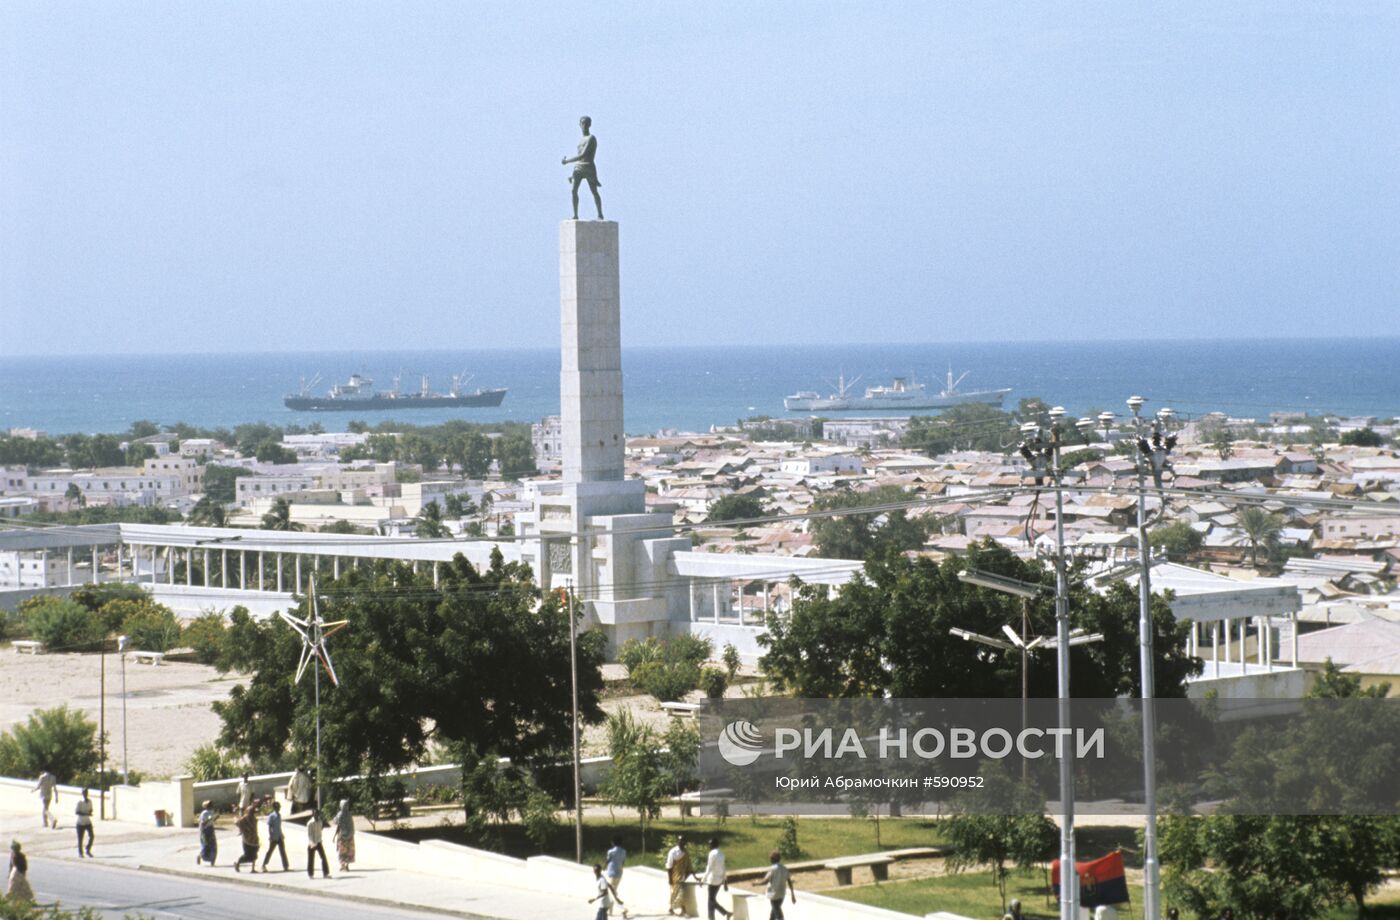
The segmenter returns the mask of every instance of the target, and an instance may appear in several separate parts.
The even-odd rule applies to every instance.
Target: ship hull
[[[816,398],[788,397],[784,399],[784,407],[790,411],[903,411],[944,408],[962,405],[979,404],[1001,406],[1005,397],[1011,390],[1007,389],[964,393],[951,396],[910,394],[909,398],[887,397]]]
[[[284,404],[287,408],[298,411],[374,411],[408,409],[465,408],[495,407],[501,405],[508,390],[501,388],[456,395],[445,394],[424,396],[415,394],[398,395],[394,396],[382,394],[361,398],[348,397],[344,398],[289,396],[284,399]]]

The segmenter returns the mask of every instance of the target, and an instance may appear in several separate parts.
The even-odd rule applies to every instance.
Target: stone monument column
[[[623,389],[621,365],[618,223],[611,221],[589,221],[565,220],[560,225],[562,471],[564,483],[621,482],[624,477]]]

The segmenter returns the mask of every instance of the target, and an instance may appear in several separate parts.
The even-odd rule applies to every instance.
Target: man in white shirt
[[[292,803],[292,813],[297,814],[309,807],[314,792],[311,779],[303,767],[298,766],[294,772],[288,784],[287,791],[287,797]]]
[[[51,813],[50,806],[55,799],[57,780],[55,775],[45,769],[38,778],[34,791],[38,792],[42,803],[41,817],[43,826],[47,829],[51,824],[54,829],[58,829],[58,822],[56,816]]]
[[[709,920],[714,920],[716,911],[727,918],[731,916],[731,912],[718,905],[717,896],[721,887],[728,891],[725,857],[716,838],[711,838],[709,842],[710,849],[707,860],[706,869],[700,881],[707,886],[708,892],[707,908]]]
[[[771,906],[769,920],[784,920],[783,901],[786,894],[791,894],[792,903],[796,903],[795,888],[791,884],[790,871],[781,861],[781,856],[776,850],[770,853],[770,868],[761,881],[767,885],[766,894]]]
[[[615,836],[611,841],[612,846],[606,853],[606,867],[604,873],[614,894],[618,891],[627,854],[626,850],[622,847],[620,838]],[[622,912],[622,917],[626,920],[629,915],[625,907]]]
[[[253,805],[253,789],[249,780],[249,775],[244,773],[241,781],[237,787],[238,803],[239,814],[241,814]]]

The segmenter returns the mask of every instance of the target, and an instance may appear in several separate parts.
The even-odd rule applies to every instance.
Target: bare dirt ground
[[[221,677],[214,668],[196,663],[168,662],[156,667],[126,661],[127,713],[127,743],[130,769],[153,779],[182,773],[182,765],[194,747],[215,740],[221,723],[209,704],[226,697],[240,677]],[[0,646],[0,730],[7,730],[15,723],[25,721],[34,710],[63,705],[82,710],[96,723],[100,723],[103,656],[96,654],[18,654],[7,646]],[[121,662],[116,654],[106,655],[105,698],[108,764],[121,769],[122,729]]]

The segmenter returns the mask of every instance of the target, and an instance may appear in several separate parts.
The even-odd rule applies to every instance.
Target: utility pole
[[[99,782],[100,814],[102,819],[106,820],[106,773],[105,769],[106,743],[105,718],[105,674],[106,640],[104,637],[101,647],[100,662],[100,694],[99,717]]]
[[[1035,470],[1037,485],[1042,485],[1045,473],[1051,477],[1055,497],[1056,519],[1055,527],[1056,543],[1055,565],[1056,585],[1055,607],[1059,728],[1068,732],[1072,724],[1070,701],[1070,636],[1068,590],[1064,547],[1062,470],[1060,456],[1064,436],[1070,428],[1063,423],[1067,410],[1057,405],[1047,413],[1050,424],[1043,427],[1039,422],[1027,422],[1021,426],[1024,441],[1018,450]],[[1072,757],[1063,757],[1059,763],[1061,804],[1060,905],[1060,920],[1078,920],[1078,878],[1074,832],[1074,781]],[[1093,419],[1083,418],[1075,424],[1086,438],[1096,424]]]
[[[1135,395],[1127,400],[1133,418],[1135,445],[1134,455],[1137,493],[1137,539],[1139,551],[1139,635],[1145,825],[1144,830],[1144,920],[1161,920],[1160,867],[1158,856],[1155,757],[1155,660],[1153,643],[1154,635],[1150,585],[1151,551],[1147,533],[1146,490],[1146,474],[1151,471],[1155,483],[1160,489],[1169,454],[1177,439],[1166,431],[1175,413],[1169,408],[1160,409],[1155,420],[1149,424],[1140,414],[1146,399]],[[1105,412],[1099,416],[1106,434],[1112,423],[1112,414]]]
[[[125,661],[125,656],[130,640],[127,635],[119,635],[118,640],[118,649],[121,665],[122,719],[122,766],[123,784],[129,784],[127,730],[127,699]]]

